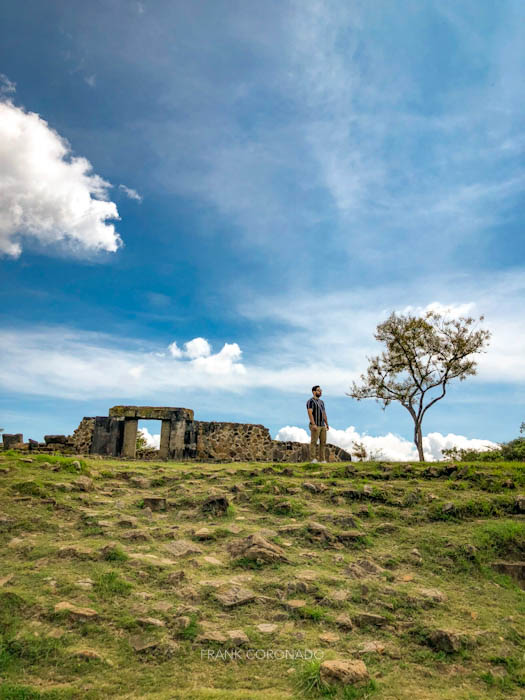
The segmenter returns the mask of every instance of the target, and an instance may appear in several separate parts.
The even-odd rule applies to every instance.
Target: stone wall
[[[306,462],[310,460],[309,453],[310,444],[290,441],[272,441],[273,450],[272,453],[272,460],[276,462]],[[342,448],[326,443],[326,460],[329,462],[344,462],[351,461],[351,455]]]
[[[81,454],[89,454],[91,449],[92,442],[95,423],[95,417],[84,417],[71,437],[76,453]]]
[[[272,442],[269,430],[262,425],[221,422],[212,422],[194,421],[196,441],[196,459],[213,459],[233,461],[255,461],[272,459]]]
[[[184,459],[208,461],[250,461],[305,462],[309,461],[309,443],[272,441],[269,430],[264,425],[226,422],[194,421],[192,409],[165,407],[117,406],[110,409],[108,417],[85,417],[68,440],[78,454],[94,454],[134,458],[138,419],[153,419],[162,421],[160,451],[148,453],[148,457],[177,460]],[[351,455],[338,447],[327,444],[326,457],[329,462],[351,461]]]

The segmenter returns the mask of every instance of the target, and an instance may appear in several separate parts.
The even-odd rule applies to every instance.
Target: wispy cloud
[[[3,348],[0,369],[0,384],[4,389],[21,393],[67,397],[108,397],[125,395],[140,398],[170,396],[179,388],[195,388],[205,392],[226,391],[241,394],[260,387],[282,392],[301,393],[315,381],[340,396],[367,366],[366,358],[381,349],[372,338],[377,324],[393,310],[420,309],[451,310],[452,314],[486,315],[484,324],[493,334],[488,353],[479,356],[479,374],[465,385],[496,382],[525,384],[525,319],[516,316],[517,298],[525,304],[525,276],[520,272],[485,278],[483,291],[457,280],[448,282],[448,298],[438,301],[432,297],[434,290],[429,288],[424,299],[420,286],[408,288],[391,286],[322,295],[302,290],[300,294],[247,301],[238,311],[248,318],[263,323],[266,332],[243,348],[240,342],[227,342],[216,352],[206,338],[198,337],[182,343],[175,341],[166,347],[139,339],[126,339],[64,328],[3,329],[0,333]],[[435,286],[442,289],[447,284],[441,279]],[[406,304],[411,297],[415,304]]]
[[[126,185],[120,184],[119,189],[124,192],[124,193],[127,197],[140,203],[143,201],[143,198],[135,189],[127,187]]]

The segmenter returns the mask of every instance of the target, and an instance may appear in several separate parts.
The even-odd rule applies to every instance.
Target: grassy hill
[[[120,698],[254,700],[304,697],[479,700],[489,698],[523,698],[525,691],[525,589],[525,567],[493,563],[525,561],[525,464],[330,464],[326,465],[145,463],[0,452],[0,699]]]

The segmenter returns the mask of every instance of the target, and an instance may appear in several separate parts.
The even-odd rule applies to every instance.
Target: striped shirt
[[[318,426],[324,426],[325,424],[324,416],[325,412],[325,408],[324,403],[321,399],[317,399],[312,397],[307,401],[306,405],[307,409],[312,409],[315,424]]]

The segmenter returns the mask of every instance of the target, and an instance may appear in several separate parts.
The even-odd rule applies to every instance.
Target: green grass
[[[93,590],[102,598],[117,596],[128,596],[133,588],[132,584],[120,578],[118,573],[111,571],[100,575],[94,583]]]

